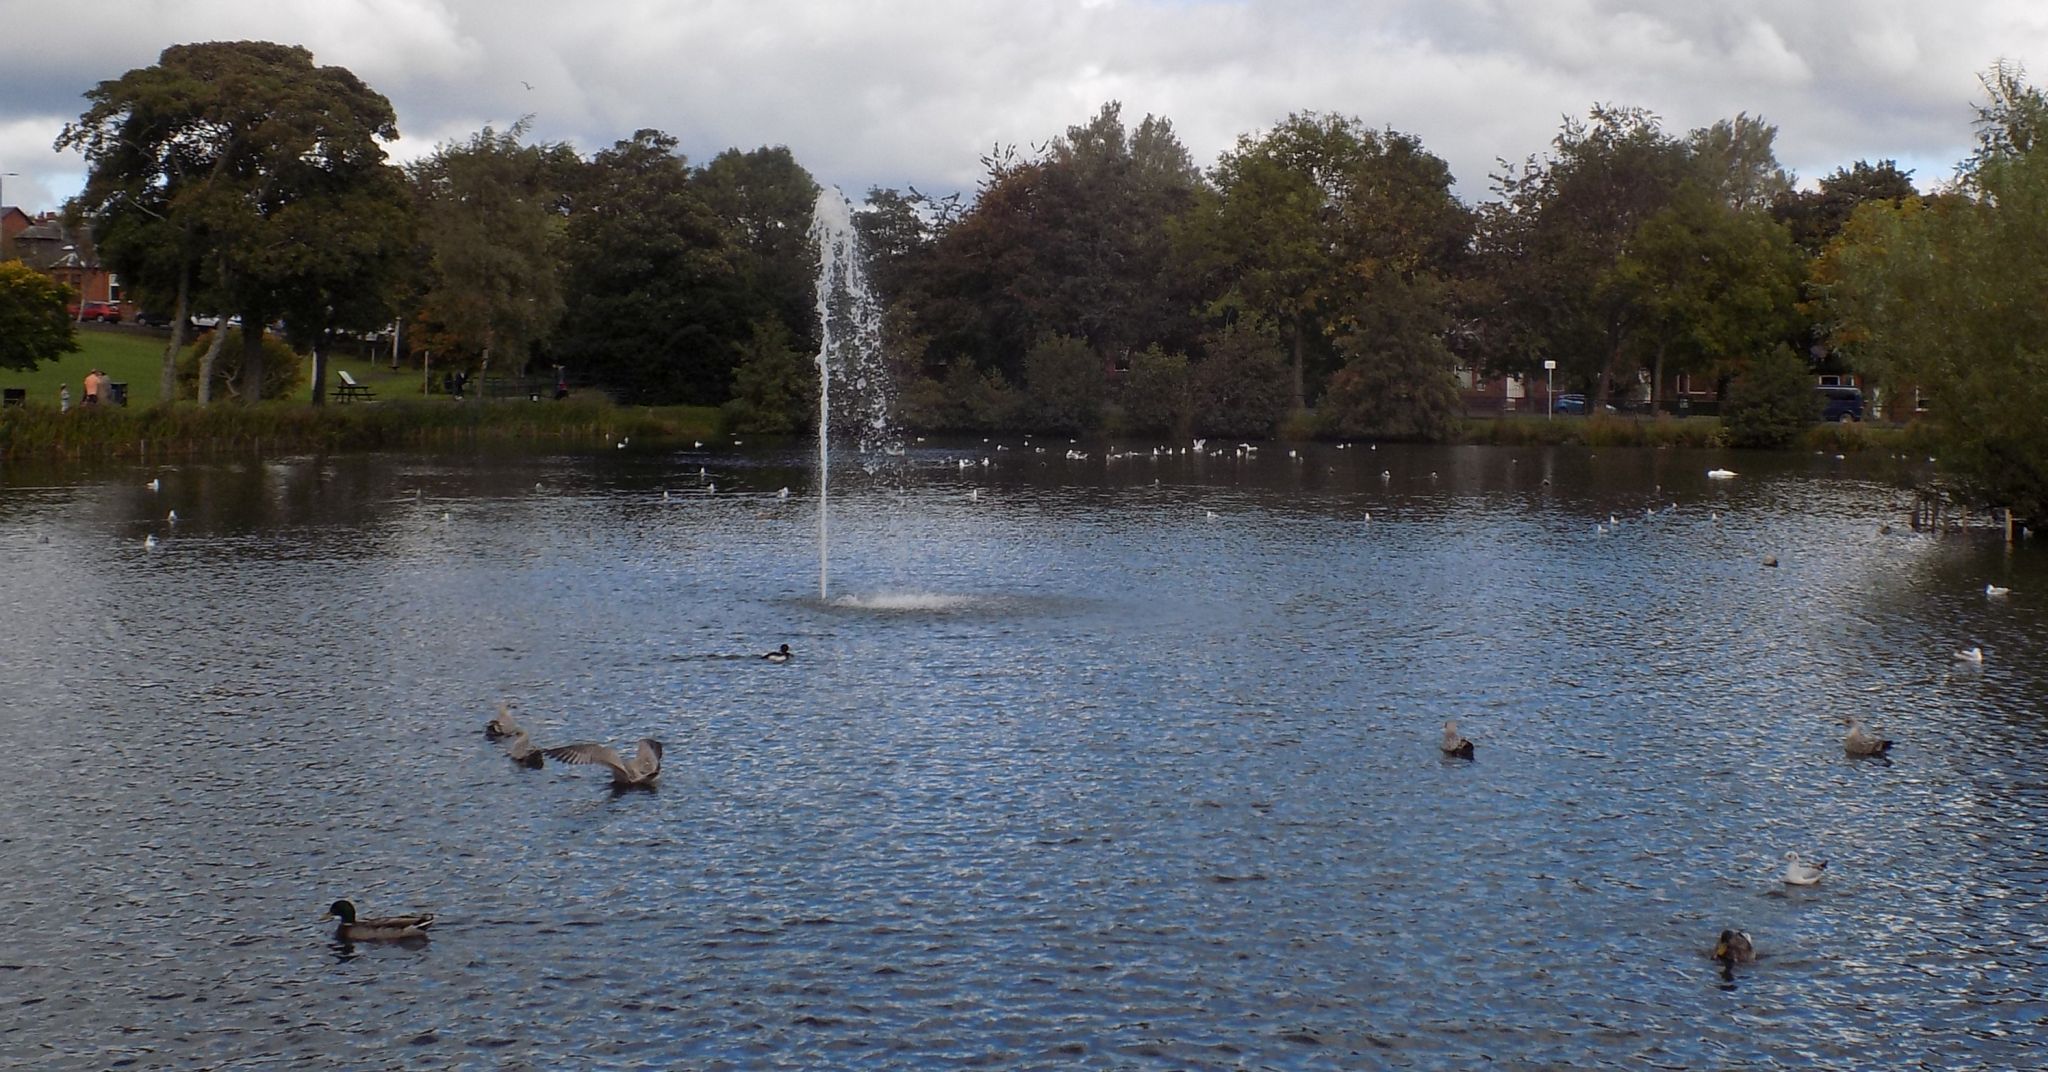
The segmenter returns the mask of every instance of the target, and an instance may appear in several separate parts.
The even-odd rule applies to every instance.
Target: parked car
[[[1573,393],[1554,395],[1553,408],[1556,413],[1565,414],[1584,415],[1587,411],[1587,400],[1583,394]]]
[[[1829,422],[1846,421],[1861,421],[1864,416],[1864,398],[1860,389],[1853,387],[1823,386],[1816,389],[1823,395],[1822,419]]]
[[[119,303],[96,300],[88,300],[83,303],[83,309],[76,303],[67,306],[67,313],[72,319],[119,323],[123,320]]]
[[[136,317],[137,323],[156,328],[165,328],[171,325],[173,319],[172,314],[154,311],[145,310],[138,313]]]

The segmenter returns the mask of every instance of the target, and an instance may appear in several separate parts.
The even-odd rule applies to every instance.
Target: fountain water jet
[[[818,445],[818,517],[819,599],[829,595],[829,526],[830,440],[834,431],[834,382],[844,397],[839,403],[840,426],[852,436],[860,454],[890,445],[894,438],[890,422],[892,384],[882,347],[880,307],[867,283],[849,203],[835,187],[822,190],[815,203],[809,236],[819,252],[816,298],[820,329]]]

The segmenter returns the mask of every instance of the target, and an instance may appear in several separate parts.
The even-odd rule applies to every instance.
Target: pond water
[[[1395,447],[1078,459],[1014,442],[918,448],[889,470],[834,473],[833,599],[819,601],[807,454],[721,450],[486,458],[444,453],[0,472],[0,727],[11,762],[0,787],[0,1067],[1380,1068],[2039,1067],[2047,1060],[2048,565],[2040,548],[1908,530],[1905,461],[1671,451]],[[540,742],[664,740],[659,789],[614,794],[599,767],[515,767],[480,731],[499,699],[515,697]],[[370,912],[438,911],[430,945],[337,944],[320,913],[344,895]],[[1724,926],[1751,932],[1762,959],[1725,975],[1706,953]],[[1888,762],[1843,755],[1842,715],[1899,741]],[[1820,886],[1781,883],[1785,850],[1831,861]],[[1471,763],[1439,755],[1439,725],[1452,716],[1479,747]],[[779,667],[752,657],[787,641],[797,658]]]

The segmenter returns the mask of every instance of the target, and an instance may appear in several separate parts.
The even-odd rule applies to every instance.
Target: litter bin
[[[107,400],[109,404],[125,406],[127,402],[128,384],[124,382],[110,382],[105,386],[108,393]]]

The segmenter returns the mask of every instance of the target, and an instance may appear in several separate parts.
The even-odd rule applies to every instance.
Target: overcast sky
[[[318,63],[346,66],[394,103],[403,136],[392,155],[403,162],[488,124],[501,128],[530,112],[534,137],[593,151],[646,126],[671,132],[697,163],[725,148],[785,144],[815,177],[856,197],[871,185],[971,192],[991,145],[1041,143],[1116,98],[1130,125],[1149,112],[1169,118],[1198,163],[1208,166],[1239,137],[1301,110],[1341,113],[1411,133],[1450,164],[1467,201],[1486,199],[1495,160],[1544,152],[1565,114],[1582,115],[1594,101],[1646,106],[1677,133],[1746,111],[1778,126],[1778,158],[1808,182],[1857,159],[1897,159],[1926,188],[1946,179],[1969,148],[1978,75],[2001,57],[2048,70],[2048,4],[2037,0],[923,0],[114,0],[82,8],[49,0],[0,0],[0,196],[31,210],[54,208],[83,184],[83,161],[50,146],[93,84],[151,64],[167,44],[256,38],[305,45]]]

